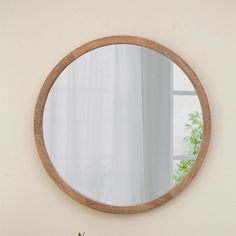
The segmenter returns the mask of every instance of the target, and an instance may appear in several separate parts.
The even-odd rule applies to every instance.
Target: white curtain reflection
[[[117,205],[132,205],[148,201],[157,197],[169,190],[171,181],[170,176],[171,170],[170,151],[171,139],[170,123],[171,103],[171,64],[169,60],[151,50],[132,45],[111,45],[94,50],[82,56],[76,60],[63,71],[51,89],[45,107],[43,121],[43,130],[46,147],[50,158],[60,176],[73,188],[87,197],[103,203]]]

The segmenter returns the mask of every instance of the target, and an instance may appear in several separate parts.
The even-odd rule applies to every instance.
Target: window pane
[[[192,84],[188,78],[185,74],[177,65],[173,63],[173,89],[179,91],[179,90],[188,91],[194,91],[194,88]]]
[[[187,129],[185,125],[190,122],[189,119],[189,113],[198,112],[199,112],[201,116],[201,109],[198,97],[195,95],[174,95],[173,98],[173,155],[190,155],[188,152],[189,147],[187,143],[184,139],[184,138],[190,134],[191,130],[192,129],[188,130]]]

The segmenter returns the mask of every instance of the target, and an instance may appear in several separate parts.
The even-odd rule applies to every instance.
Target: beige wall
[[[236,89],[236,1],[232,0],[135,0],[21,0],[0,0],[0,106],[1,112],[0,121],[0,235],[9,236],[76,236],[78,231],[86,231],[86,236],[116,236],[120,235],[151,236],[236,236],[236,157],[235,153]],[[175,199],[157,209],[144,213],[133,215],[112,215],[95,211],[78,204],[58,189],[46,173],[37,155],[33,135],[33,113],[36,99],[40,88],[46,76],[58,61],[74,48],[86,42],[100,37],[118,34],[137,35],[155,40],[169,47],[185,59],[196,72],[205,88],[209,98],[212,114],[212,123],[213,129],[211,143],[207,157],[201,170],[190,186]]]

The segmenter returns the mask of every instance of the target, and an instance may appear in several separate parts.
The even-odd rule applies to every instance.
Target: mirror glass
[[[203,123],[200,102],[191,82],[180,68],[168,58],[153,50],[140,46],[128,44],[115,44],[98,48],[84,54],[75,60],[65,68],[55,81],[49,93],[45,104],[43,116],[43,136],[48,155],[56,171],[64,181],[79,193],[94,201],[110,205],[121,206],[132,206],[153,200],[163,195],[181,181],[191,168],[198,154],[202,140]]]

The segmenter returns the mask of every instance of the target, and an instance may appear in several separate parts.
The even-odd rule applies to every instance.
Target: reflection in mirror
[[[155,51],[140,46],[124,44],[117,44],[98,48],[83,55],[71,63],[59,76],[51,88],[45,105],[43,117],[43,135],[48,155],[54,167],[63,180],[75,190],[90,199],[106,204],[118,206],[129,206],[144,203],[157,198],[169,191],[174,185],[180,182],[191,168],[197,156],[201,144],[203,127],[200,102],[197,95],[190,81],[179,67],[166,57]]]

